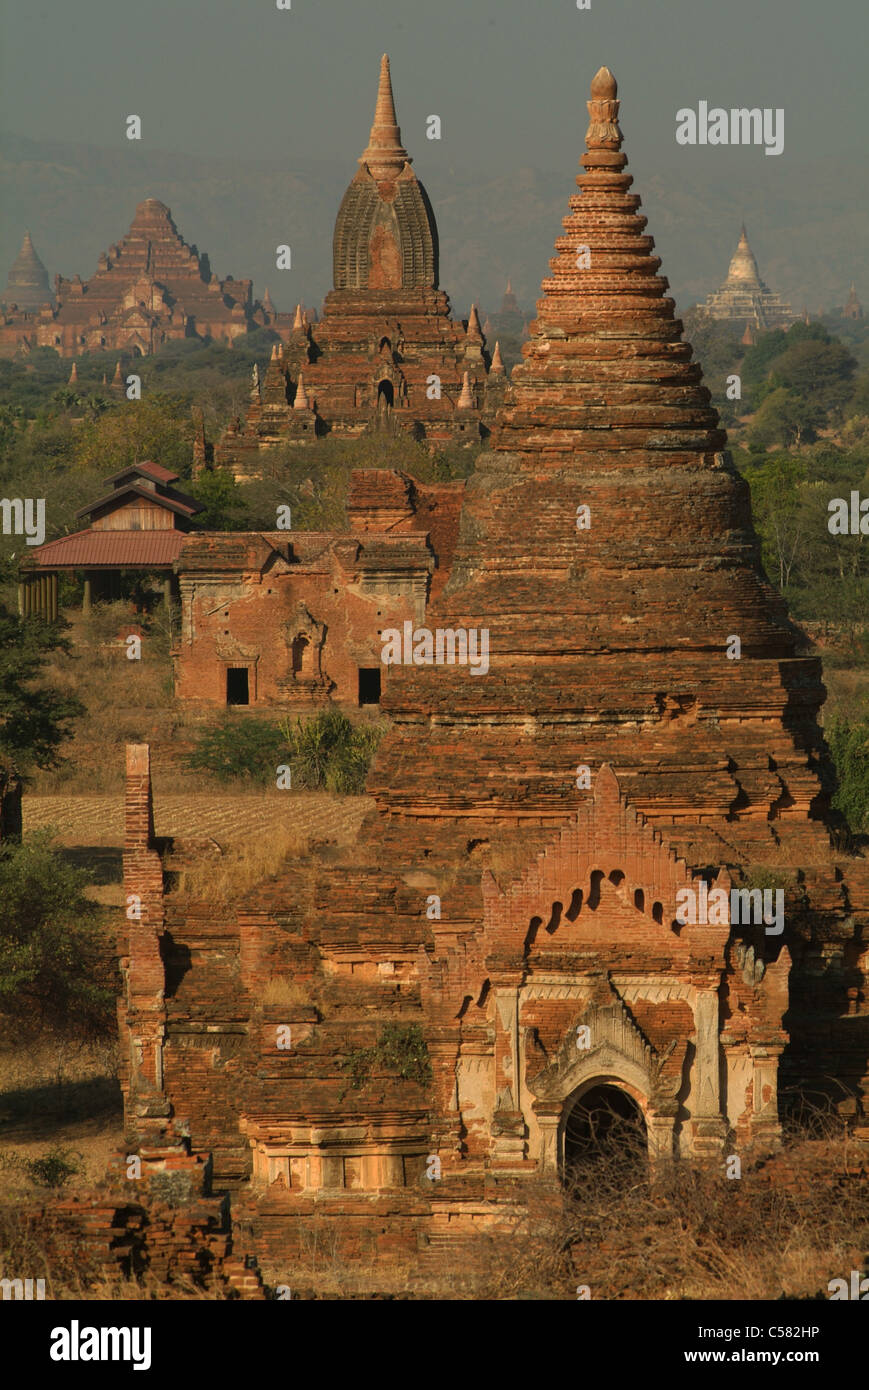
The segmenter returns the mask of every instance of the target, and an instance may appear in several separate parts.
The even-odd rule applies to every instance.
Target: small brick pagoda
[[[428,627],[489,631],[491,668],[477,677],[458,665],[394,667],[384,702],[394,721],[368,778],[376,803],[353,848],[294,863],[235,910],[163,896],[150,832],[142,751],[131,752],[127,890],[151,906],[130,929],[120,1016],[128,1129],[138,1143],[165,1144],[178,1125],[197,1151],[210,1150],[219,1185],[246,1184],[257,1251],[288,1259],[310,1219],[332,1218],[338,1251],[375,1260],[437,1248],[485,1225],[537,1175],[568,1176],[597,1107],[627,1107],[643,1130],[651,1160],[765,1155],[780,1142],[780,1085],[793,1097],[827,1098],[860,1126],[867,1076],[867,861],[835,853],[825,823],[831,771],[817,716],[824,697],[818,660],[801,655],[800,638],[762,571],[746,485],[734,468],[691,348],[683,339],[621,148],[616,81],[605,67],[592,80],[586,152],[533,323],[492,441],[468,484],[450,578],[425,615]],[[354,1090],[346,1067],[373,1046],[383,1023],[420,1028],[433,1076],[404,1079],[382,1065]],[[684,922],[679,900],[771,881],[783,885],[783,930],[727,914]]]
[[[193,336],[228,343],[257,326],[251,280],[218,279],[211,271],[208,257],[187,244],[176,229],[169,208],[154,197],[139,203],[128,233],[99,257],[98,269],[91,279],[55,277],[55,304],[45,293],[37,306],[18,295],[17,309],[10,304],[0,323],[0,354],[7,355],[37,347],[55,347],[61,357],[74,357],[93,350],[122,351],[145,357],[167,341]],[[6,300],[12,300],[12,289],[7,287]]]
[[[448,296],[438,288],[438,234],[430,199],[411,167],[411,158],[403,145],[395,111],[388,56],[383,55],[375,113],[368,144],[338,212],[333,240],[333,288],[326,298],[322,320],[313,326],[298,309],[289,331],[274,323],[284,342],[273,353],[262,381],[257,370],[245,421],[235,421],[215,448],[215,462],[229,467],[239,479],[258,474],[270,449],[289,443],[310,443],[325,432],[349,438],[373,430],[406,430],[432,443],[478,442],[503,395],[506,380],[503,365],[491,362],[475,307],[462,324],[452,321]]]

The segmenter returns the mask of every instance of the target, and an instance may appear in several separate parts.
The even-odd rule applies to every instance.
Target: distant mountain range
[[[0,293],[27,226],[49,273],[93,275],[99,254],[127,230],[137,203],[150,195],[167,203],[182,237],[207,253],[218,276],[253,277],[257,298],[268,286],[277,308],[287,310],[298,301],[317,307],[331,284],[331,236],[339,201],[356,167],[353,157],[335,162],[218,160],[137,148],[116,149],[34,140],[9,134],[0,138]],[[852,278],[867,303],[865,217],[851,159],[841,156],[814,167],[791,167],[772,158],[736,161],[733,151],[717,151],[714,158],[682,161],[669,150],[656,170],[631,167],[671,289],[682,311],[722,283],[744,219],[763,279],[798,311],[806,304],[813,314],[843,303]],[[532,311],[578,171],[519,168],[511,171],[427,170],[421,157],[413,165],[431,195],[440,231],[440,280],[460,317],[477,300],[483,313],[497,311],[508,276],[522,306]],[[275,248],[285,242],[292,247],[292,270],[275,269]]]

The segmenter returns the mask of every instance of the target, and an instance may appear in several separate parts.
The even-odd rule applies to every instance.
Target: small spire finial
[[[597,149],[620,150],[623,135],[618,125],[618,115],[620,103],[617,98],[617,86],[616,79],[608,68],[603,65],[592,79],[590,90],[590,99],[587,103],[590,123],[586,135],[586,142],[588,150]]]
[[[616,79],[607,66],[601,66],[592,80],[590,90],[591,98],[597,101],[611,101],[616,99],[618,90]]]
[[[411,161],[401,142],[401,134],[395,109],[388,55],[384,54],[381,61],[377,97],[374,118],[369,137],[369,143],[360,160],[360,164],[367,164],[374,177],[379,180],[394,179],[404,166]]]

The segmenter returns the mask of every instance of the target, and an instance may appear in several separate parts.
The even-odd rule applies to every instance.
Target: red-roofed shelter
[[[111,490],[75,514],[91,523],[86,528],[48,542],[34,550],[21,565],[19,584],[19,611],[24,615],[37,614],[50,620],[57,617],[58,572],[84,572],[84,608],[87,612],[95,598],[112,598],[118,590],[121,572],[130,570],[163,575],[163,593],[168,602],[173,596],[173,567],[194,518],[203,508],[196,500],[172,487],[179,475],[149,460],[128,466],[105,479]]]

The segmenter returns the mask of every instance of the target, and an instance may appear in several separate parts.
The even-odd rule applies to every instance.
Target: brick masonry
[[[493,442],[467,486],[450,570],[426,612],[426,624],[489,629],[492,666],[482,677],[455,666],[394,669],[383,702],[394,720],[368,779],[376,804],[355,845],[294,862],[232,912],[157,894],[155,851],[141,841],[148,811],[143,751],[132,751],[127,892],[149,897],[151,926],[131,926],[120,1027],[132,1059],[124,1083],[130,1134],[211,1152],[215,1184],[244,1194],[251,1229],[271,1252],[293,1249],[306,1222],[329,1217],[346,1248],[367,1259],[433,1237],[455,1240],[502,1216],[505,1191],[519,1205],[524,1181],[564,1171],[567,1122],[584,1096],[604,1085],[630,1097],[645,1129],[651,1162],[681,1155],[717,1162],[729,1151],[757,1159],[778,1148],[782,1108],[799,1099],[835,1105],[864,1144],[869,1015],[866,985],[869,878],[866,860],[836,853],[827,823],[831,768],[817,716],[824,696],[819,661],[801,655],[800,636],[763,575],[744,482],[734,470],[689,345],[683,342],[622,154],[615,80],[605,68],[593,80],[584,167]],[[759,922],[679,924],[676,898],[681,889],[749,885],[760,877],[785,893],[784,932],[770,935]],[[385,1022],[420,1026],[432,1072],[430,1085],[380,1065],[354,1090],[346,1065],[375,1042]],[[732,634],[741,639],[739,660],[726,655]]]

